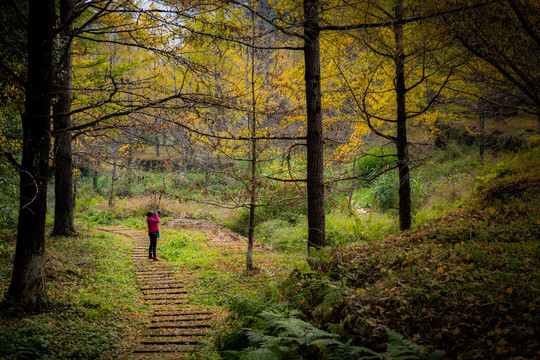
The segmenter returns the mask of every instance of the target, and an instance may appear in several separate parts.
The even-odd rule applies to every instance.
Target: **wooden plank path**
[[[215,320],[215,315],[211,310],[190,306],[187,295],[188,291],[182,281],[176,277],[172,267],[161,261],[154,261],[148,258],[148,247],[149,243],[148,234],[142,231],[128,229],[117,227],[104,227],[99,230],[111,231],[130,237],[133,241],[133,249],[131,257],[135,264],[137,281],[144,296],[145,301],[152,307],[153,313],[150,321],[143,333],[142,339],[132,352],[126,359],[130,360],[151,359],[185,359],[199,342],[206,336]]]

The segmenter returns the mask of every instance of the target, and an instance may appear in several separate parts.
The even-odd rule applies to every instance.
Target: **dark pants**
[[[151,233],[149,233],[150,240],[149,255],[151,257],[156,257],[157,238],[157,233],[155,232]]]

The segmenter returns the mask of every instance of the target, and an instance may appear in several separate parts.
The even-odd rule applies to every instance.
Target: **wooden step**
[[[173,294],[169,293],[153,294],[144,294],[145,301],[146,300],[168,300],[183,299],[187,299],[187,295],[184,291],[184,293],[179,293]]]
[[[178,360],[185,359],[189,357],[190,352],[186,351],[187,352],[165,353],[134,353],[130,354],[127,360],[151,360],[155,359],[164,360]]]
[[[211,323],[204,321],[176,321],[172,322],[154,322],[148,325],[148,329],[169,328],[185,329],[190,328],[211,328]]]
[[[184,287],[180,286],[179,287],[159,288],[154,288],[142,289],[142,291],[144,295],[157,294],[183,294],[187,293],[187,291]]]
[[[179,309],[177,308],[169,310],[161,309],[163,310],[156,310],[154,313],[155,316],[179,315],[210,315],[213,313],[207,309],[194,308],[190,307],[184,307],[186,308]]]
[[[209,331],[209,327],[199,327],[197,328],[156,328],[154,329],[150,328],[144,331],[144,335],[147,336],[187,336],[199,334],[202,335],[206,335]]]
[[[158,336],[146,337],[141,341],[140,345],[196,345],[204,338],[205,334],[192,334],[194,335],[180,336]]]
[[[184,315],[186,314],[179,315],[171,315],[157,316],[154,314],[151,321],[154,322],[178,321],[197,321],[208,320],[212,319],[212,315]]]
[[[147,302],[151,305],[158,305],[165,304],[163,305],[176,304],[184,304],[188,302],[188,299],[186,298],[178,298],[174,299],[148,299]]]
[[[161,353],[182,352],[188,352],[194,349],[196,345],[142,345],[135,349],[135,353]]]

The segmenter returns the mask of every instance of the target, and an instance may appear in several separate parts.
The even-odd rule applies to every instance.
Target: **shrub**
[[[258,240],[273,247],[274,249],[285,252],[293,253],[305,251],[307,242],[307,220],[303,217],[298,220],[297,225],[290,225],[286,220],[276,219],[267,221],[256,226],[255,231],[255,235]]]
[[[174,260],[178,259],[183,249],[193,244],[192,243],[187,234],[181,234],[183,235],[178,235],[171,237],[169,241],[163,246],[161,248],[162,253],[164,258]]]
[[[399,231],[398,222],[395,217],[388,214],[373,212],[362,216],[357,217],[353,228],[354,238],[358,241],[374,241],[395,233]]]
[[[113,212],[109,211],[95,210],[91,209],[86,212],[81,216],[81,220],[85,222],[90,225],[116,225],[121,218],[122,217],[117,214]]]
[[[356,217],[347,214],[336,212],[337,213],[328,214],[326,217],[326,237],[328,245],[343,245],[351,242],[361,240],[356,237],[355,227],[357,221]]]

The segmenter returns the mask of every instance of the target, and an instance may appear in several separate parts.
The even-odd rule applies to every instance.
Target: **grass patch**
[[[0,359],[93,359],[114,358],[129,351],[137,338],[137,329],[142,327],[150,309],[144,305],[140,292],[135,283],[135,272],[130,257],[131,245],[125,237],[106,233],[91,232],[88,234],[66,238],[48,238],[47,245],[46,282],[48,287],[49,305],[41,314],[22,314],[8,311],[0,320],[0,335],[4,341],[0,347]],[[9,276],[2,267],[3,276]]]
[[[290,271],[290,257],[258,247],[256,247],[254,255],[254,263],[256,270],[252,272],[245,272],[245,252],[248,246],[241,240],[224,240],[212,234],[195,231],[165,228],[162,232],[163,243],[157,245],[164,259],[177,270],[179,275],[186,284],[190,284],[190,302],[196,305],[215,307],[222,307],[227,304],[231,296],[238,296],[256,297],[268,283],[280,280]]]
[[[289,221],[282,219],[272,219],[257,225],[255,231],[255,237],[261,242],[269,245],[274,249],[285,254],[296,254],[305,253],[307,248],[307,219],[304,217],[300,217],[296,219],[294,225]]]

